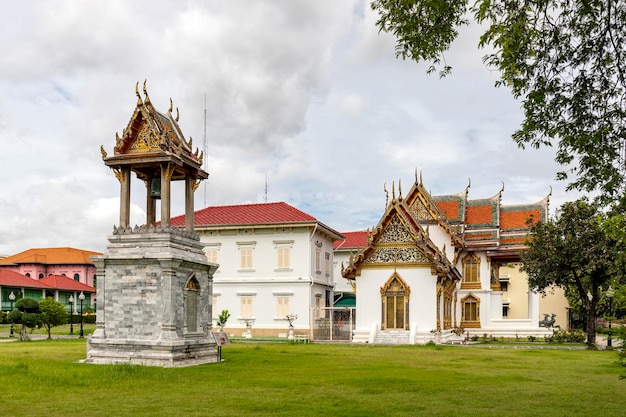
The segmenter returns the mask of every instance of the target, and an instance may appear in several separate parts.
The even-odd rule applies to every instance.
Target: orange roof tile
[[[445,215],[447,219],[451,220],[455,220],[460,218],[459,212],[460,202],[458,201],[436,201],[435,203],[438,209]]]
[[[92,256],[101,256],[103,253],[67,247],[61,247],[59,248],[38,248],[30,249],[8,257],[0,259],[0,265],[9,265],[33,263],[38,264],[93,264],[89,257]]]
[[[532,210],[508,211],[503,211],[501,214],[501,229],[521,229],[528,228],[528,225],[526,223],[528,219],[533,218],[535,222],[541,220],[541,213],[539,209]]]
[[[490,205],[485,205],[481,206],[471,206],[467,207],[466,224],[492,224],[493,220],[493,207]]]

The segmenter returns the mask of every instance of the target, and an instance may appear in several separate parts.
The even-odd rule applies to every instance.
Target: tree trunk
[[[596,349],[596,314],[588,311],[586,328],[587,334],[587,345],[588,349]]]
[[[30,340],[29,336],[28,335],[26,326],[22,324],[21,326],[20,337],[20,341],[26,341]]]

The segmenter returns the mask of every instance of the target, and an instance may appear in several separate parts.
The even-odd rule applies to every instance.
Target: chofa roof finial
[[[136,84],[136,94],[138,98],[138,100],[137,105],[141,105],[143,104],[139,91],[139,81],[137,81]]]

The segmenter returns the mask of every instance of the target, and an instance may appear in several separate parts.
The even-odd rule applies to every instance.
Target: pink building
[[[91,287],[95,287],[94,279],[96,274],[96,268],[90,258],[92,256],[102,256],[102,253],[85,250],[66,247],[59,248],[40,248],[30,249],[8,257],[0,259],[0,269],[13,271],[36,280],[44,278],[51,275],[65,276],[79,282]]]

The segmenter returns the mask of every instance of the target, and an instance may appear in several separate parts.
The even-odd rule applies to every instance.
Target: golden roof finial
[[[145,103],[148,104],[150,103],[150,100],[147,91],[146,83],[147,85],[147,79],[145,79],[144,82],[143,86],[143,90],[145,97]]]
[[[179,120],[179,111],[177,106],[176,110],[176,114],[175,121],[178,122]]]
[[[168,111],[170,113],[172,112],[173,108],[173,102],[171,98],[170,99],[170,105]]]
[[[102,144],[100,150],[101,151],[102,159],[105,159],[107,157],[107,153],[104,148]]]
[[[138,100],[137,105],[141,105],[143,104],[139,91],[139,81],[137,81],[136,86],[136,94],[138,98]]]
[[[396,202],[395,201],[395,181],[393,181],[392,184],[392,203]]]
[[[422,176],[422,172],[420,169],[420,180],[419,180],[420,182],[420,186],[423,186]]]
[[[402,201],[402,197],[401,184],[401,179],[399,179],[399,201]]]
[[[384,183],[384,191],[386,195],[386,198],[385,207],[387,207],[389,202],[389,194],[387,189],[386,188],[386,183]]]

